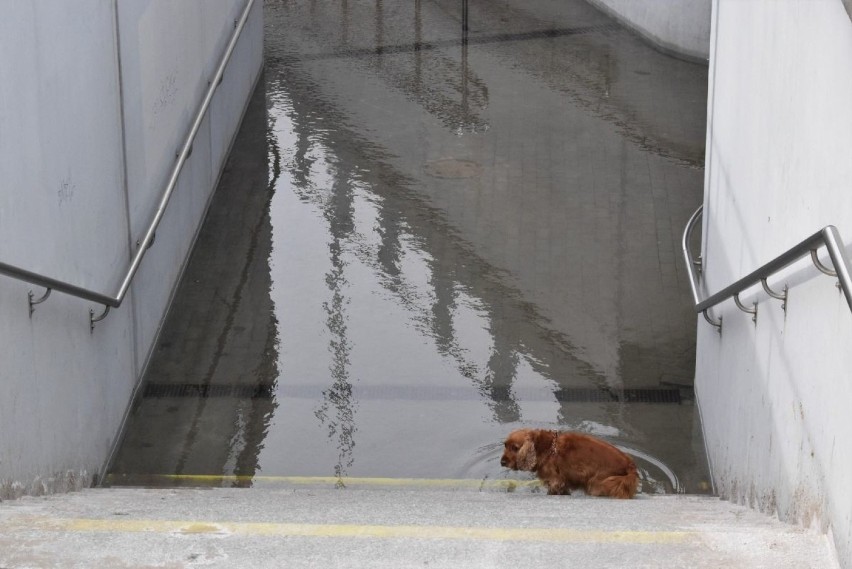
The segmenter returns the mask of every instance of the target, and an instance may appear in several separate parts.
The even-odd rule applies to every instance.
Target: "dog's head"
[[[537,460],[535,444],[536,431],[531,429],[521,429],[512,432],[507,438],[504,444],[504,451],[501,460],[501,466],[509,468],[513,470],[520,470],[531,471],[535,468]]]

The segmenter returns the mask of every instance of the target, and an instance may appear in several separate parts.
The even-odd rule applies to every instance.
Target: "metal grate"
[[[555,390],[540,389],[518,390],[503,386],[479,387],[455,387],[427,385],[392,385],[352,386],[352,398],[364,400],[413,400],[456,401],[488,399],[494,401],[520,400],[525,401],[552,401],[554,396],[558,402],[571,403],[631,403],[680,404],[693,399],[692,389],[688,387],[672,388],[639,388],[615,390],[592,388],[562,388]],[[270,399],[274,396],[280,398],[297,398],[318,399],[324,397],[324,388],[311,385],[288,385],[166,384],[149,383],[144,387],[143,398],[213,398]]]
[[[613,402],[636,403],[662,403],[679,404],[692,397],[684,397],[684,391],[691,391],[691,389],[668,388],[657,388],[623,389],[617,390],[593,388],[562,388],[547,392],[546,400],[555,397],[558,402],[577,403],[599,402],[604,403]],[[505,387],[487,391],[490,398],[497,400],[508,400],[510,396],[510,389]],[[530,392],[520,390],[514,393],[516,399],[527,400],[544,399],[534,395],[542,391]]]
[[[249,399],[270,399],[273,395],[273,389],[271,385],[239,385],[217,384],[159,384],[147,383],[142,396],[148,398],[179,397],[195,397],[199,398],[222,397],[227,397]]]
[[[571,402],[618,402],[641,403],[669,403],[678,404],[682,402],[680,389],[629,389],[608,391],[596,389],[575,389],[560,389],[555,394],[558,401]]]

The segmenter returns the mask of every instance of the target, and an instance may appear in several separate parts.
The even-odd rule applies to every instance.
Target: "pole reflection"
[[[228,477],[228,485],[249,486],[260,469],[260,454],[279,405],[275,393],[279,375],[278,360],[277,322],[269,293],[271,285],[268,260],[271,249],[270,203],[280,174],[280,162],[274,142],[268,147],[265,81],[262,77],[249,105],[229,160],[230,167],[238,160],[239,168],[225,168],[219,190],[215,193],[183,277],[143,381],[144,388],[129,417],[122,442],[110,466],[108,483],[161,484],[163,475],[219,475]],[[237,397],[217,396],[219,392],[241,394]]]
[[[299,202],[283,200],[274,224],[282,239],[273,255],[297,261],[311,288],[288,276],[275,296],[290,305],[288,316],[308,337],[289,330],[292,345],[283,355],[280,382],[286,382],[294,416],[313,385],[322,384],[313,414],[334,451],[334,472],[340,476],[368,471],[397,431],[408,431],[408,439],[437,448],[447,443],[453,423],[437,418],[450,412],[467,429],[476,421],[498,426],[535,422],[598,429],[607,436],[643,441],[666,426],[655,422],[654,412],[634,413],[624,388],[660,385],[654,369],[631,360],[657,350],[656,328],[636,331],[636,316],[648,307],[633,302],[636,269],[644,262],[633,253],[646,234],[635,232],[636,221],[667,199],[635,183],[643,164],[652,159],[652,176],[679,175],[682,164],[661,155],[647,156],[594,110],[571,104],[571,93],[549,87],[553,80],[579,91],[601,78],[598,100],[613,98],[620,86],[609,79],[620,61],[603,39],[612,25],[540,23],[532,31],[521,30],[534,10],[470,2],[476,23],[454,43],[432,30],[436,17],[434,2],[400,6],[376,1],[347,5],[348,45],[340,50],[323,42],[325,28],[322,18],[301,38],[299,14],[287,14],[296,35],[271,48],[272,122],[289,158],[290,180],[278,189],[296,192]],[[425,167],[441,156],[469,153],[474,159],[470,178],[442,180]],[[329,457],[300,452],[288,464],[302,472],[323,472]],[[682,409],[676,414],[682,448],[691,446],[692,409]],[[405,449],[403,464],[383,462],[383,468],[416,471],[422,465],[412,450]],[[502,129],[458,138],[459,127],[479,121]],[[493,19],[518,14],[502,34],[478,32],[500,29]],[[586,66],[571,70],[555,60],[563,54]],[[458,4],[439,15],[457,26]],[[552,115],[534,110],[540,100],[553,104]],[[466,385],[456,400],[439,392]],[[500,114],[491,113],[492,92],[501,100]],[[428,440],[429,422],[445,436]],[[613,220],[613,226],[599,223],[582,233],[595,219]],[[307,428],[294,417],[288,424],[302,432]],[[679,456],[691,469],[701,460]],[[302,255],[284,255],[284,249],[311,251]],[[469,391],[478,405],[467,405]],[[435,389],[417,390],[421,382]],[[578,348],[577,336],[589,344]]]
[[[668,354],[679,362],[682,332],[659,317],[677,296],[677,279],[660,273],[661,289],[648,291],[633,276],[655,271],[654,260],[635,255],[637,248],[663,258],[667,251],[643,247],[648,239],[664,241],[666,228],[653,215],[669,216],[669,196],[659,192],[659,180],[678,179],[677,204],[691,178],[679,162],[637,144],[631,134],[643,129],[622,96],[625,73],[616,73],[638,48],[607,42],[612,24],[540,22],[527,4],[470,2],[476,26],[459,34],[459,2],[447,0],[398,4],[380,1],[324,3],[294,0],[267,4],[267,101],[269,112],[269,176],[272,199],[256,211],[247,247],[229,233],[246,193],[236,193],[207,236],[226,268],[203,296],[187,281],[188,294],[200,296],[197,313],[175,317],[166,335],[183,344],[155,372],[176,383],[263,386],[223,398],[154,397],[144,400],[122,466],[150,473],[242,473],[245,485],[258,473],[309,476],[334,474],[341,485],[350,476],[499,477],[499,440],[514,425],[579,428],[619,440],[675,472],[688,488],[704,469],[693,407],[632,404],[623,388],[655,384]],[[436,177],[426,166],[446,157],[468,160],[470,177],[457,179]],[[240,157],[250,162],[267,155],[265,149]],[[238,349],[249,335],[256,340],[248,353]],[[199,326],[213,341],[195,344]],[[650,170],[651,186],[638,184]],[[658,53],[641,60],[659,64]],[[569,0],[570,10],[589,10]]]
[[[511,388],[521,355],[531,355],[537,370],[561,384],[575,382],[605,385],[604,380],[574,355],[574,349],[562,335],[548,328],[533,306],[520,300],[521,295],[501,282],[499,272],[474,254],[464,242],[459,240],[439,213],[413,191],[417,183],[390,167],[388,156],[347,128],[337,110],[318,96],[315,86],[296,67],[288,69],[285,81],[277,81],[274,88],[284,102],[276,111],[287,115],[294,134],[294,151],[291,171],[295,192],[321,209],[329,231],[329,269],[325,279],[333,298],[324,305],[333,339],[330,343],[333,376],[339,389],[330,391],[320,414],[327,421],[329,408],[351,402],[352,388],[348,367],[352,343],[346,338],[345,251],[360,251],[357,260],[368,265],[378,276],[377,282],[396,297],[422,332],[434,340],[438,352],[452,360],[460,376],[467,378],[489,402],[496,423],[518,422],[521,412]],[[453,322],[464,315],[456,302],[459,290],[473,296],[482,310],[478,317],[491,337],[490,355],[478,363],[457,333]],[[374,249],[366,248],[353,223],[353,189],[356,185],[369,191],[376,213],[371,226],[378,239]],[[401,270],[401,259],[414,245],[428,262],[421,267],[427,271],[425,279]],[[355,416],[353,410],[340,408],[341,418],[334,426],[347,434],[340,448],[342,453],[352,445],[347,436],[357,430],[344,422]],[[327,187],[319,188],[316,173],[320,154],[323,164],[318,168],[330,177],[322,182]],[[415,282],[423,280],[431,287],[427,295]],[[352,168],[350,164],[370,164],[363,170]]]

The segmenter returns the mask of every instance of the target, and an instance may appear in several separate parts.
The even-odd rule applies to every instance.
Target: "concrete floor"
[[[667,568],[829,569],[839,567],[825,535],[789,526],[737,505],[706,497],[667,496],[630,500],[588,499],[521,494],[419,490],[339,490],[318,488],[275,490],[209,489],[151,490],[127,489],[91,490],[65,495],[22,499],[0,508],[0,568],[227,568],[440,567],[454,568],[581,567],[585,569]]]
[[[107,482],[117,484],[204,484],[250,486],[279,477],[416,478],[489,481],[510,477],[498,464],[502,441],[510,430],[523,426],[582,430],[603,436],[637,458],[645,493],[708,493],[710,486],[697,410],[692,399],[695,322],[679,252],[680,232],[702,195],[707,67],[664,56],[581,0],[471,0],[468,34],[461,33],[460,2],[447,0],[314,2],[268,0],[266,10],[266,72],[248,112],[165,328]]]

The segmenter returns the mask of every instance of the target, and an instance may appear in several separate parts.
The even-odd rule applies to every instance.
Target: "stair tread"
[[[72,565],[75,559],[118,557],[129,567],[204,557],[206,566],[279,566],[273,561],[288,558],[288,566],[395,566],[484,567],[531,566],[529,558],[549,566],[622,567],[626,554],[651,566],[670,567],[836,567],[826,536],[712,497],[683,495],[643,496],[633,500],[591,498],[578,495],[554,497],[539,493],[480,492],[451,490],[288,488],[251,489],[229,488],[196,488],[162,489],[112,488],[4,502],[0,508],[0,567],[15,567],[13,561],[30,555]]]

